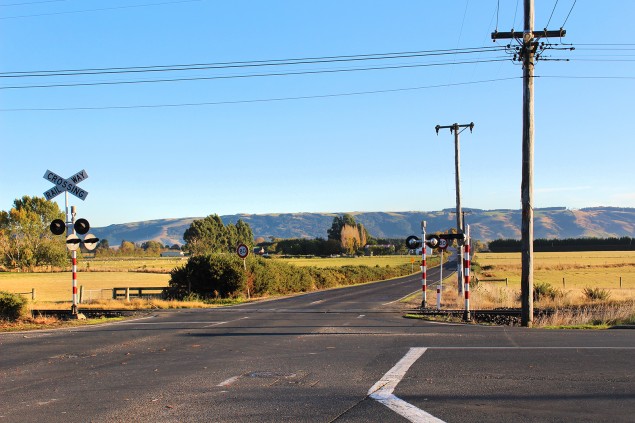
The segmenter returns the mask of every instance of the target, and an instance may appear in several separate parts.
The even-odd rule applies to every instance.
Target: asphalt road
[[[485,422],[633,422],[635,413],[635,330],[565,331],[434,323],[403,318],[403,306],[395,300],[420,289],[420,276],[396,280],[310,294],[222,309],[161,311],[140,319],[112,324],[63,330],[0,334],[0,422],[395,422],[410,421]]]

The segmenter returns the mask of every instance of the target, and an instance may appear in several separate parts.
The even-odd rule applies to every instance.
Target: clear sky
[[[0,0],[0,134],[1,140],[0,209],[9,211],[15,198],[41,195],[53,185],[42,178],[48,169],[66,178],[85,168],[89,178],[78,185],[90,194],[84,202],[70,195],[70,203],[95,226],[163,218],[249,213],[438,210],[455,206],[453,137],[447,129],[436,135],[434,126],[475,122],[474,132],[461,132],[461,181],[463,207],[520,209],[522,70],[505,51],[495,49],[510,41],[491,42],[491,31],[523,31],[523,0],[380,1],[376,0],[234,0],[230,1],[110,0]],[[536,0],[536,28],[567,29],[566,38],[545,40],[560,48],[572,43],[574,51],[550,49],[542,57],[572,61],[539,61],[536,66],[535,95],[535,207],[635,206],[635,143],[632,129],[635,86],[635,46],[632,34],[635,2],[630,0]],[[293,64],[286,59],[321,58]],[[166,66],[205,64],[178,70]],[[63,209],[64,195],[55,198]],[[395,53],[389,56],[362,56]]]

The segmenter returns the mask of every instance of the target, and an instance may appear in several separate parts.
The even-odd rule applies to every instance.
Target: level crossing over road
[[[161,311],[119,323],[69,329],[0,334],[0,422],[60,422],[79,421],[104,422],[215,422],[365,422],[444,421],[449,422],[630,421],[635,410],[635,332],[627,330],[569,331],[436,323],[404,318],[404,307],[397,299],[420,288],[420,275],[219,309]]]

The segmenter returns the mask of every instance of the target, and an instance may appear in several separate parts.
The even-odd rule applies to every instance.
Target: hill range
[[[635,208],[601,207],[578,209],[569,209],[562,207],[536,209],[534,213],[534,228],[535,238],[553,238],[612,237],[635,236]],[[221,216],[223,223],[235,223],[240,218],[250,225],[256,238],[326,238],[334,217],[345,213],[283,213],[279,214],[238,214]],[[421,233],[421,221],[426,220],[428,232],[445,231],[457,225],[453,208],[439,211],[373,212],[350,212],[358,222],[363,224],[372,236],[378,238],[404,238]],[[191,217],[154,220],[112,225],[93,229],[94,234],[101,239],[107,239],[111,246],[119,246],[123,240],[138,243],[152,240],[161,242],[165,245],[183,244],[183,234],[193,221],[203,217]],[[521,211],[506,209],[489,210],[475,209],[464,209],[466,222],[470,227],[472,237],[482,241],[490,241],[496,239],[520,239]]]

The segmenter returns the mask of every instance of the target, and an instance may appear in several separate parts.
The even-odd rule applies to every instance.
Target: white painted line
[[[240,379],[241,375],[237,376],[235,376],[228,379],[224,381],[217,385],[219,387],[223,387],[228,386]]]
[[[247,316],[228,321],[224,321],[218,322],[208,325],[207,325],[202,328],[207,328],[217,326],[228,323],[231,323],[250,318]]]
[[[394,390],[412,364],[423,355],[427,348],[411,348],[407,354],[375,384],[370,389],[368,393],[369,396],[397,413],[412,422],[421,423],[443,423],[443,421],[420,409],[406,402],[392,394]]]
[[[382,306],[389,305],[400,301],[406,298],[421,292],[420,290],[417,290],[398,299],[391,301],[392,302],[383,303]]]

